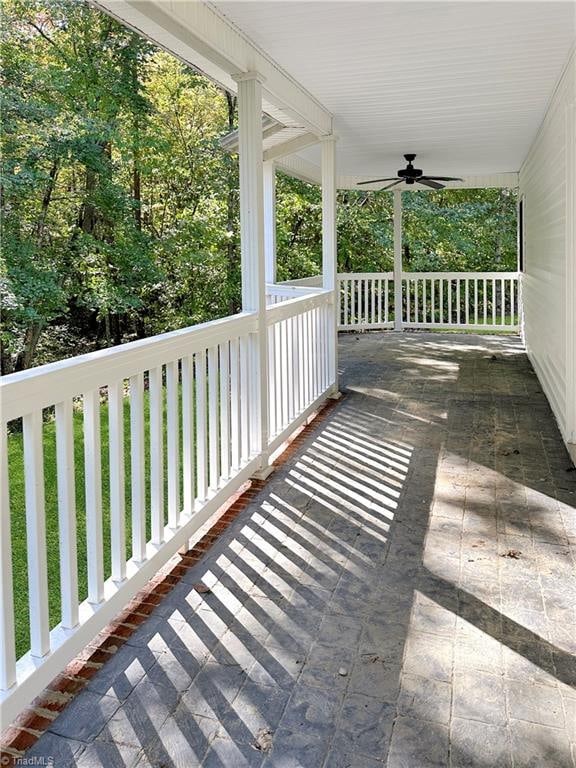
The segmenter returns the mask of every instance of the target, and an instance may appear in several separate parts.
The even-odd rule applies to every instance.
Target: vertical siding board
[[[569,117],[574,108],[574,93],[576,86],[576,67],[573,52],[555,91],[542,124],[519,174],[520,192],[524,201],[524,244],[524,273],[522,279],[522,305],[524,338],[528,354],[568,443],[570,439],[570,414],[574,414],[576,397],[570,386],[574,353],[573,307],[576,300],[574,281],[570,279],[574,272],[574,201],[570,199],[576,179],[574,157],[575,135],[573,121],[571,128]]]

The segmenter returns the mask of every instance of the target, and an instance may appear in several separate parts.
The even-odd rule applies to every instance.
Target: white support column
[[[402,287],[402,192],[396,189],[393,194],[394,198],[394,293],[395,300],[394,305],[394,330],[401,331],[403,326],[402,319],[402,298],[403,294]]]
[[[264,238],[263,168],[262,147],[262,97],[261,78],[257,73],[251,72],[234,77],[238,84],[239,161],[240,181],[240,225],[242,292],[242,307],[244,311],[256,312],[258,316],[258,333],[251,338],[249,383],[250,397],[250,451],[263,457],[259,477],[264,477],[272,471],[268,465],[268,368],[266,312]]]
[[[263,163],[264,216],[264,241],[265,263],[265,277],[266,283],[275,283],[277,271],[276,268],[276,170],[274,161],[270,160]]]
[[[336,177],[336,138],[333,134],[322,138],[321,142],[322,148],[321,160],[322,188],[322,279],[323,288],[333,290],[333,302],[330,326],[327,330],[329,341],[328,348],[329,352],[328,369],[330,382],[333,382],[332,391],[333,396],[338,395],[338,367],[337,360],[338,340],[337,331],[339,304],[337,292],[337,236],[336,213],[337,196]]]

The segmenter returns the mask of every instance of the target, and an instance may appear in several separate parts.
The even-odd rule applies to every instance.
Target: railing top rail
[[[343,273],[338,273],[338,279],[342,280],[343,279],[392,279],[394,275],[393,271],[386,272],[365,272]]]
[[[0,379],[0,397],[1,417],[3,422],[18,418],[39,408],[44,408],[112,382],[132,376],[154,367],[217,344],[224,340],[256,331],[257,327],[257,313],[242,312],[238,314],[110,348],[74,357],[5,376]]]
[[[302,296],[313,295],[317,294],[321,288],[308,286],[280,284],[266,284],[266,294],[272,295],[296,297]]]
[[[289,285],[297,287],[316,287],[314,288],[322,287],[323,282],[323,278],[322,274],[317,274],[319,275],[309,276],[304,278],[300,278],[284,281],[279,284],[285,285]]]
[[[435,272],[402,272],[402,279],[517,279],[519,272],[443,272],[437,271]]]
[[[278,304],[268,306],[266,312],[267,325],[271,325],[299,314],[303,313],[327,303],[331,301],[333,293],[330,289],[315,289],[313,293],[308,295],[302,296],[287,300]]]

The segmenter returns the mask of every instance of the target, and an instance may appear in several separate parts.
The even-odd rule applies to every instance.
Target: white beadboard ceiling
[[[349,183],[374,176],[393,176],[404,164],[402,154],[415,151],[418,155],[416,165],[429,174],[485,177],[518,171],[538,130],[576,36],[575,2],[510,2],[434,2],[368,2],[345,0],[320,2],[219,0],[211,4],[333,113],[338,142],[339,173]],[[297,162],[319,165],[318,147],[300,151]]]

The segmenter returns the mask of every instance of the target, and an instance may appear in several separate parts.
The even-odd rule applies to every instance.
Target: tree
[[[225,316],[240,309],[239,186],[237,156],[224,153],[218,139],[237,126],[236,99],[196,72],[82,0],[4,0],[2,38],[4,129],[1,140],[3,156],[1,195],[3,243],[0,283],[2,306],[2,373],[6,373],[73,354]],[[446,190],[436,193],[405,193],[405,268],[414,270],[515,269],[515,195],[507,190]],[[386,271],[393,267],[392,195],[385,192],[339,191],[338,200],[339,271]],[[278,280],[317,274],[321,267],[321,192],[317,187],[279,173],[277,188]]]

